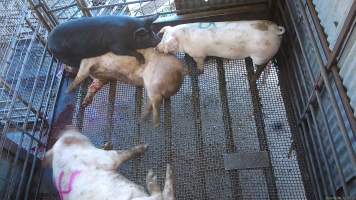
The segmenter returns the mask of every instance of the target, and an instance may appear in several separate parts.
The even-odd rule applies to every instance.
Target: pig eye
[[[146,29],[142,28],[139,29],[135,32],[137,36],[143,36],[147,35],[148,31]]]
[[[164,33],[163,32],[159,32],[157,35],[161,38],[163,37]]]

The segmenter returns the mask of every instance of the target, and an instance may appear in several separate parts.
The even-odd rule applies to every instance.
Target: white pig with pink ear
[[[148,190],[150,194],[147,194],[142,186],[137,185],[123,176],[117,173],[117,169],[125,162],[135,157],[143,154],[148,145],[138,145],[131,149],[118,151],[112,150],[108,151],[96,148],[87,137],[80,133],[75,129],[65,131],[51,149],[47,152],[43,163],[52,166],[53,170],[53,175],[56,187],[59,193],[61,200],[143,200],[175,200],[173,183],[174,179],[171,167],[167,165],[165,185],[163,191],[160,190],[160,186],[157,183],[157,178],[150,169],[146,181]]]
[[[213,56],[231,59],[242,59],[250,56],[253,60],[254,64],[263,66],[267,64],[270,59],[274,57],[278,50],[282,40],[282,36],[285,31],[284,27],[278,26],[272,22],[264,20],[256,20],[254,21],[242,21],[220,22],[197,23],[183,24],[172,27],[173,26],[168,26],[164,27],[160,30],[160,34],[163,34],[161,42],[158,44],[157,48],[160,52],[171,53],[183,52],[189,54],[196,61],[198,70],[203,71],[204,60],[208,56]]]

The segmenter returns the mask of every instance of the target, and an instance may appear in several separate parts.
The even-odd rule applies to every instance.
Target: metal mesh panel
[[[149,148],[143,157],[130,161],[118,171],[139,184],[144,185],[147,172],[151,168],[158,174],[159,182],[162,186],[165,173],[165,165],[168,161],[174,166],[176,177],[176,185],[177,199],[234,199],[238,198],[251,199],[306,199],[301,175],[295,153],[289,155],[292,138],[277,75],[277,67],[274,63],[266,79],[258,81],[259,108],[262,112],[263,120],[256,125],[256,109],[253,105],[256,100],[251,94],[246,67],[244,60],[222,60],[210,59],[206,62],[204,74],[198,75],[186,76],[179,92],[169,100],[165,101],[161,107],[161,127],[153,128],[151,121],[141,123],[140,116],[147,99],[144,89],[121,83],[117,83],[115,104],[109,105],[109,85],[105,86],[95,97],[93,103],[85,110],[83,120],[83,131],[98,147],[111,137],[115,149],[125,149],[141,143],[149,143]],[[268,150],[272,166],[262,168],[254,167],[243,169],[227,171],[224,166],[224,153],[243,153],[264,151]],[[178,58],[184,62],[186,66],[195,69],[191,60],[182,54],[177,54]],[[109,130],[110,112],[112,112],[113,128],[110,137]],[[260,133],[262,127],[267,137],[262,141]],[[73,120],[80,127],[80,115]],[[77,100],[81,100],[84,93],[79,92]]]

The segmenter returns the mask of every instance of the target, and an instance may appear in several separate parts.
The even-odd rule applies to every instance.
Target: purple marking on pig
[[[70,174],[70,176],[69,181],[67,186],[67,190],[64,191],[62,188],[62,183],[64,175],[64,171],[61,171],[61,172],[58,178],[58,181],[56,181],[56,186],[60,196],[60,199],[63,200],[65,195],[69,194],[72,190],[72,188],[75,178],[82,172],[78,171],[75,171]]]

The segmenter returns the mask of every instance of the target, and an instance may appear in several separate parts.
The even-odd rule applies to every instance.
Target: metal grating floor
[[[115,149],[129,148],[139,143],[147,143],[151,146],[142,158],[130,161],[119,171],[139,184],[145,185],[145,179],[148,169],[152,168],[157,175],[162,186],[165,172],[165,165],[168,161],[174,166],[176,175],[176,199],[210,199],[214,200],[247,199],[306,199],[301,173],[295,153],[289,157],[289,152],[292,140],[292,135],[287,119],[287,115],[282,97],[276,64],[272,64],[267,80],[257,82],[261,106],[257,110],[262,109],[263,122],[256,125],[253,102],[244,60],[223,60],[209,59],[205,65],[205,72],[201,75],[186,76],[179,92],[161,106],[161,124],[160,128],[154,128],[150,122],[140,123],[139,118],[144,105],[147,100],[143,89],[124,84],[118,83],[116,89],[116,98],[113,107],[109,103],[109,85],[103,88],[95,97],[92,105],[86,108],[83,119],[83,131],[97,146],[101,146],[110,136]],[[261,146],[268,147],[273,167],[267,169],[257,168],[229,171],[225,171],[223,154],[235,152],[252,152],[261,151]],[[191,66],[191,61],[179,53],[178,57],[184,61],[187,67]],[[72,123],[79,125],[81,115],[77,113]],[[258,137],[264,125],[267,139]],[[277,192],[271,185],[272,169]],[[112,124],[112,131],[110,131],[110,113],[113,113]],[[84,93],[78,92],[77,102],[83,97]],[[219,62],[223,64],[223,68],[217,66]]]

